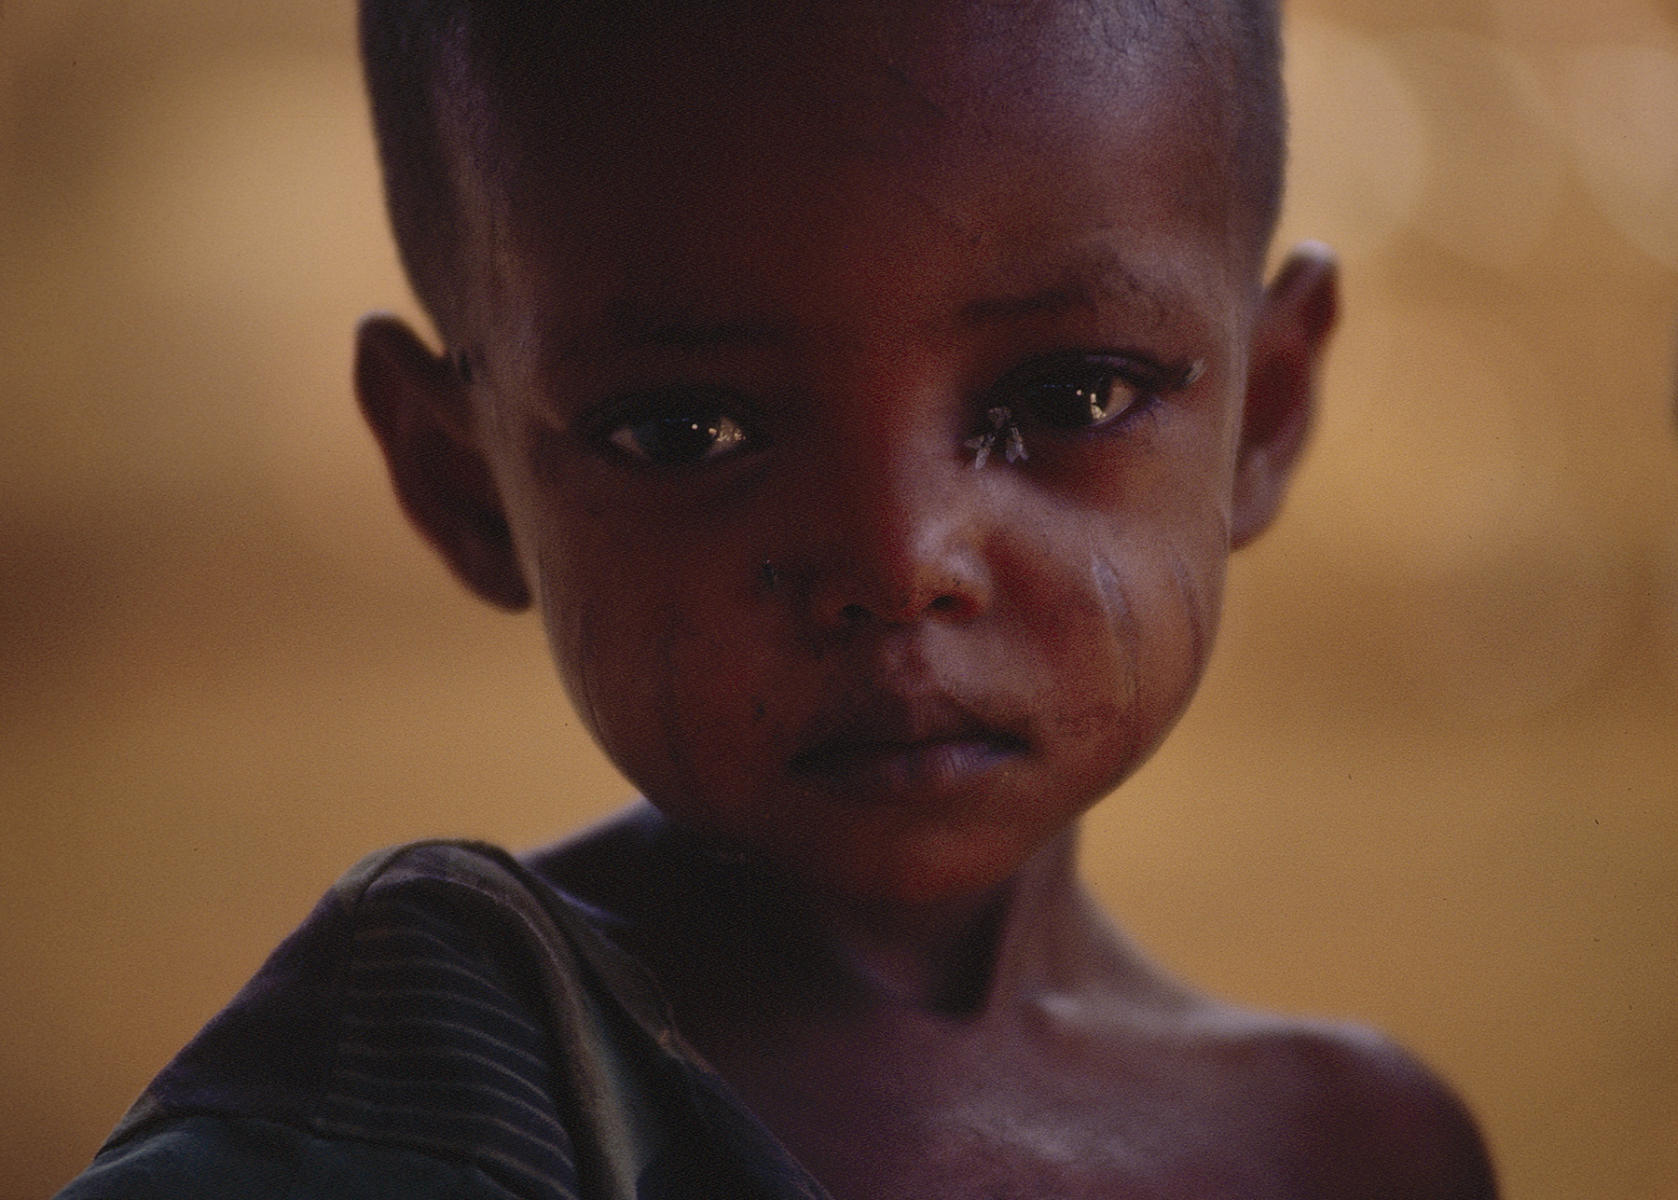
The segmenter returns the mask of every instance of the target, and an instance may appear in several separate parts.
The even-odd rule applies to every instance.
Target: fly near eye
[[[746,433],[739,423],[724,413],[695,411],[656,414],[623,422],[608,434],[607,442],[630,456],[653,465],[674,467],[696,465],[732,452],[746,441]]]

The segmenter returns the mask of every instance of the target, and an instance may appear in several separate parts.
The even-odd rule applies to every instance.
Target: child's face
[[[489,466],[521,573],[542,612],[569,693],[608,754],[660,809],[824,888],[851,897],[925,902],[996,884],[1142,762],[1181,713],[1201,674],[1215,629],[1229,543],[1262,526],[1268,503],[1246,499],[1243,405],[1259,294],[1206,103],[1180,71],[1113,67],[1111,53],[1067,54],[1070,7],[1049,5],[983,35],[869,19],[772,53],[737,43],[705,50],[693,34],[601,70],[588,86],[621,88],[571,125],[541,117],[507,147],[513,202],[486,199],[475,247],[473,425],[456,450]],[[516,601],[461,559],[499,552],[469,531],[430,530],[481,591]],[[1027,456],[1009,462],[1010,428],[989,413],[1006,406]],[[973,439],[998,434],[982,468]]]

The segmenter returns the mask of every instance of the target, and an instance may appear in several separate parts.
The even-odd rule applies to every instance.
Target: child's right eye
[[[749,444],[748,434],[742,423],[727,411],[716,395],[684,393],[637,397],[626,410],[600,421],[602,439],[617,450],[638,461],[656,467],[693,467],[737,452]]]

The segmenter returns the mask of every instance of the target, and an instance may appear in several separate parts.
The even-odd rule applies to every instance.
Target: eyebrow
[[[1103,247],[1073,255],[1043,271],[1025,267],[1005,273],[1036,281],[961,304],[956,314],[960,324],[973,328],[1080,310],[1098,312],[1118,307],[1138,309],[1150,325],[1165,325],[1169,314],[1189,307],[1186,295],[1169,281],[1140,275],[1112,248]],[[697,353],[730,348],[784,347],[794,340],[797,331],[786,322],[769,319],[716,319],[682,305],[650,308],[632,296],[611,304],[598,320],[566,342],[557,355],[562,360],[586,359],[608,345],[615,351],[672,350]]]
[[[630,297],[611,305],[598,322],[567,342],[559,354],[564,360],[583,357],[605,345],[620,350],[668,349],[697,352],[737,346],[746,347],[785,345],[792,337],[792,329],[783,323],[754,319],[713,319],[680,308],[664,309],[646,308]]]
[[[1140,306],[1153,324],[1162,324],[1170,312],[1184,308],[1188,302],[1179,289],[1162,280],[1147,278],[1134,271],[1115,251],[1102,250],[1073,257],[1038,275],[1042,283],[1029,283],[1011,291],[966,303],[958,310],[961,321],[970,326],[980,326],[1081,309],[1096,311],[1116,305]]]

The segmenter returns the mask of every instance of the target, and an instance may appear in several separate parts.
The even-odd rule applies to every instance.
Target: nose
[[[987,504],[972,467],[936,436],[917,444],[864,444],[847,453],[829,453],[811,472],[804,513],[810,615],[820,628],[837,630],[869,625],[902,626],[924,621],[959,623],[973,620],[990,605],[991,583],[986,564]]]

